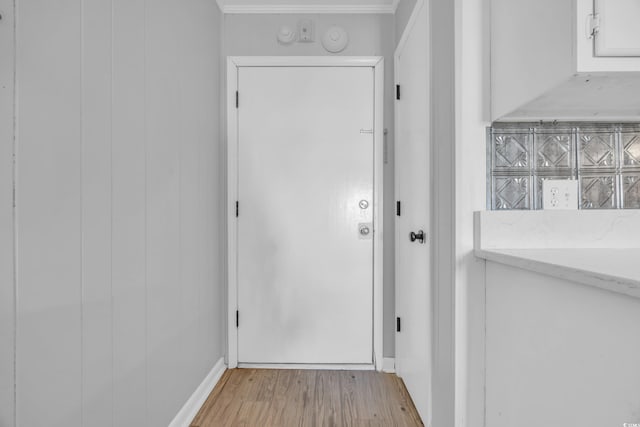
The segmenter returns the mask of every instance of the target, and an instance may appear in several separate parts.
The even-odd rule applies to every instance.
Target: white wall
[[[400,41],[408,23],[410,17],[416,4],[416,0],[400,0],[397,7],[395,15],[395,38],[396,44]]]
[[[456,16],[456,170],[455,174],[456,212],[455,224],[456,246],[455,310],[456,360],[455,364],[456,378],[456,426],[478,427],[484,424],[484,329],[485,307],[484,260],[476,258],[473,253],[473,212],[486,209],[486,128],[490,123],[490,32],[489,0],[458,0]]]
[[[82,0],[19,2],[17,14],[17,261],[16,426],[56,426],[167,425],[223,353],[222,240],[218,232],[222,217],[220,175],[219,120],[220,15],[215,2],[208,0]],[[0,218],[0,232],[6,229],[5,151],[3,136]],[[3,389],[0,393],[0,422],[13,425]],[[3,381],[6,363],[3,351],[0,368]],[[7,258],[4,246],[1,251],[3,266]],[[5,344],[4,321],[1,338]],[[6,311],[3,297],[2,317]]]
[[[574,25],[575,0],[491,0],[485,9],[491,12],[491,22],[492,102],[492,119],[497,120],[566,80],[575,72],[575,50],[573,42],[576,29]]]
[[[621,426],[625,423],[640,423],[640,370],[637,365],[640,351],[640,299],[617,294],[587,286],[487,261],[487,400],[486,425],[494,427],[518,426],[525,427],[543,426],[556,427],[572,425],[590,427]]]
[[[433,406],[432,426],[450,426],[454,418],[454,383],[455,375],[454,356],[455,352],[454,331],[456,258],[456,204],[455,183],[457,166],[456,161],[456,103],[457,77],[456,60],[457,13],[456,3],[449,0],[431,0],[427,2],[430,8],[431,46],[431,77],[432,169],[432,209],[433,253],[432,267],[433,299],[434,303],[433,318],[434,351],[433,362]]]
[[[385,94],[384,125],[387,130],[388,162],[385,166],[384,173],[385,208],[384,235],[384,357],[393,357],[395,353],[395,291],[394,282],[395,202],[393,198],[394,191],[393,122],[394,89],[393,82],[393,53],[395,46],[393,16],[376,14],[356,15],[352,14],[338,15],[325,14],[311,15],[286,14],[282,15],[266,14],[255,15],[249,14],[230,14],[224,16],[224,54],[230,56],[293,56],[304,55],[308,56],[331,55],[322,47],[320,40],[326,29],[333,25],[342,26],[349,34],[349,46],[338,55],[351,56],[384,56]],[[315,43],[296,43],[287,46],[281,45],[277,42],[276,36],[281,25],[297,26],[299,19],[311,19],[315,22],[316,38]]]
[[[14,266],[13,247],[14,243],[13,232],[13,181],[14,105],[14,29],[13,8],[14,2],[10,0],[0,0],[0,9],[2,16],[0,23],[0,55],[2,62],[0,69],[0,426],[12,426],[14,422],[14,333],[15,329],[14,318]]]

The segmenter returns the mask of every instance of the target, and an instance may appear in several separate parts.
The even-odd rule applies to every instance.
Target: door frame
[[[383,220],[384,196],[383,192],[384,146],[384,124],[383,120],[384,102],[384,58],[379,56],[353,57],[307,56],[290,57],[286,56],[235,56],[227,58],[227,193],[227,245],[228,253],[227,270],[228,274],[227,295],[227,355],[229,368],[236,368],[238,364],[238,330],[236,326],[236,311],[238,307],[237,256],[238,238],[237,234],[236,203],[238,199],[238,108],[236,108],[236,93],[238,86],[238,67],[367,67],[374,69],[374,152],[373,251],[373,369],[382,370],[383,364]]]

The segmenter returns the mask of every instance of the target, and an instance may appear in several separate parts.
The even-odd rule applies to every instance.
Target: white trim
[[[272,364],[250,363],[239,363],[238,368],[257,369],[297,369],[320,370],[368,370],[373,371],[376,367],[372,364]]]
[[[226,14],[394,14],[397,7],[398,0],[394,0],[393,4],[383,5],[319,5],[299,5],[295,4],[279,5],[222,5],[222,11]]]
[[[383,118],[384,104],[384,57],[293,57],[279,56],[277,57],[227,57],[227,167],[228,189],[227,193],[228,267],[228,364],[230,369],[238,366],[238,356],[237,352],[238,340],[235,315],[237,308],[237,225],[235,213],[235,204],[238,192],[238,152],[237,148],[238,124],[237,110],[235,104],[235,93],[237,89],[238,67],[264,66],[335,67],[374,67],[374,111],[374,200],[373,204],[374,216],[373,226],[374,230],[373,319],[373,356],[374,368],[382,371],[383,363],[383,229],[384,194],[383,190],[384,148],[383,136],[384,128]]]
[[[378,371],[382,370],[383,348],[383,330],[384,326],[383,319],[384,307],[383,303],[384,295],[383,289],[384,241],[383,217],[384,207],[384,124],[383,118],[384,106],[384,79],[383,58],[380,57],[374,67],[374,97],[374,109],[375,113],[374,124],[374,201],[373,205],[374,219],[373,225],[374,229],[374,288],[373,292],[374,304],[373,310],[374,314],[374,363]]]
[[[188,427],[212,391],[219,381],[226,369],[224,362],[224,358],[220,358],[216,363],[210,372],[194,392],[185,403],[170,423],[168,427]]]
[[[228,284],[227,288],[228,298],[227,343],[228,347],[227,352],[229,368],[236,368],[238,360],[237,348],[238,342],[236,322],[237,298],[237,223],[235,213],[235,203],[238,199],[238,149],[237,145],[238,131],[238,124],[237,111],[235,105],[235,93],[237,89],[238,69],[238,64],[233,58],[229,58],[227,64],[227,186],[227,216]]]
[[[375,67],[378,73],[378,66],[382,64],[383,58],[379,57],[341,56],[298,56],[294,57],[286,56],[249,56],[245,57],[228,57],[228,71],[235,73],[238,67],[340,67]],[[233,81],[235,87],[229,92],[235,94],[237,83],[237,76],[236,74]],[[227,105],[232,106],[235,112],[235,98],[232,103]]]
[[[395,373],[395,358],[383,358],[383,364],[382,371],[386,373]]]
[[[400,1],[401,0],[393,0],[391,6],[393,10],[394,15],[395,14],[399,5]]]

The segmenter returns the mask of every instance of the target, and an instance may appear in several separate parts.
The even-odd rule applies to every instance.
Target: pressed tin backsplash
[[[546,179],[574,179],[578,181],[578,201],[580,209],[640,209],[640,123],[620,124],[585,122],[555,122],[551,123],[494,123],[487,133],[487,172],[487,208],[494,210],[527,210],[542,209],[542,182]]]

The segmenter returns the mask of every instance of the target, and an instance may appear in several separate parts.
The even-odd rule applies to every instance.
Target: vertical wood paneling
[[[183,241],[180,218],[181,147],[189,144],[188,138],[180,133],[180,122],[190,107],[182,103],[182,67],[178,45],[183,29],[176,20],[176,14],[182,6],[176,0],[156,0],[147,9],[147,40],[146,48],[147,62],[146,83],[148,151],[147,155],[148,207],[147,223],[148,259],[148,310],[149,386],[148,401],[149,407],[158,408],[150,414],[150,425],[166,425],[179,408],[172,405],[162,405],[162,402],[179,402],[180,391],[184,382],[180,368],[180,354],[186,346],[182,328],[181,304],[183,291],[193,284],[181,281],[181,255]],[[172,388],[163,385],[172,383]]]
[[[17,66],[18,70],[18,141],[17,212],[18,217],[17,240],[18,279],[17,358],[17,424],[21,426],[79,426],[81,422],[81,170],[81,88],[80,64],[81,46],[80,0],[35,0],[18,4]]]
[[[3,65],[0,69],[0,426],[12,426],[14,422],[14,354],[15,346],[14,342],[15,314],[14,299],[15,295],[14,288],[13,183],[14,106],[14,31],[13,2],[9,0],[0,0],[0,9],[3,15],[0,25],[0,55]]]
[[[211,231],[217,228],[220,218],[215,210],[220,206],[217,189],[218,177],[212,173],[218,170],[218,158],[209,154],[217,145],[217,123],[219,47],[210,43],[218,38],[216,5],[204,0],[177,1],[163,0],[147,4],[146,70],[147,132],[147,234],[149,390],[148,407],[156,409],[148,415],[150,425],[164,425],[169,421],[210,368],[216,355],[223,354],[221,338],[217,331],[220,319],[219,301],[213,297],[214,283],[218,283],[219,254],[214,252],[217,236]],[[200,182],[202,165],[212,172]],[[182,348],[202,348],[202,353],[184,352]]]
[[[178,258],[180,265],[180,281],[185,285],[181,289],[181,299],[178,308],[181,317],[180,334],[185,345],[189,347],[197,344],[198,288],[199,265],[197,261],[197,246],[199,231],[204,224],[198,221],[197,187],[198,165],[198,137],[201,133],[195,121],[197,110],[203,106],[194,95],[199,90],[203,90],[206,86],[205,80],[195,79],[193,75],[197,66],[191,58],[201,52],[198,41],[194,36],[193,15],[198,12],[198,0],[192,0],[188,9],[178,2],[173,14],[180,28],[184,28],[178,40],[176,56],[180,73],[180,96],[178,106],[180,112],[179,119],[176,123],[176,129],[183,139],[178,147],[180,151],[180,178],[179,225],[181,232],[181,243]],[[177,355],[177,361],[180,365],[191,364],[195,369],[183,377],[177,390],[176,400],[183,400],[188,398],[198,371],[204,367],[198,358],[180,351]],[[211,58],[208,54],[204,58]]]
[[[225,196],[226,181],[225,158],[221,153],[222,128],[219,122],[210,118],[220,116],[220,94],[222,81],[219,77],[223,62],[221,62],[221,47],[218,43],[211,45],[207,41],[221,39],[220,13],[216,7],[206,0],[196,0],[198,13],[189,18],[196,24],[190,27],[191,38],[189,42],[193,47],[190,56],[190,75],[187,81],[191,82],[195,105],[201,106],[193,112],[193,118],[197,131],[199,146],[199,204],[198,211],[201,215],[199,220],[200,250],[199,256],[201,265],[200,301],[198,307],[200,332],[199,341],[203,343],[203,369],[207,369],[215,363],[215,354],[225,354],[226,334],[226,300],[223,286],[212,286],[211,283],[224,283],[224,250],[226,243],[222,233],[226,230],[225,213],[226,209]],[[212,55],[198,55],[203,51],[210,51]],[[216,25],[210,25],[212,18]]]
[[[217,100],[212,90],[217,81],[209,77],[217,74],[217,58],[215,54],[202,55],[210,46],[207,40],[215,39],[217,26],[209,25],[212,7],[204,0],[191,0],[189,8],[180,7],[175,15],[180,27],[185,29],[182,33],[178,46],[181,69],[181,108],[183,112],[179,124],[179,130],[187,144],[181,144],[180,217],[182,234],[181,267],[182,282],[190,285],[183,288],[181,309],[182,331],[186,345],[190,347],[212,341],[216,336],[200,336],[199,324],[202,313],[200,308],[205,266],[201,255],[208,253],[202,245],[204,232],[217,224],[216,218],[203,216],[200,193],[205,192],[207,198],[215,197],[210,184],[206,187],[199,187],[201,173],[199,160],[202,155],[201,148],[202,142],[213,143],[211,137],[217,131],[208,117],[202,117],[204,111],[211,114]],[[206,360],[206,356],[213,354],[209,351],[197,356],[189,355],[182,351],[179,355],[181,364],[193,364],[195,369],[183,378],[180,391],[182,399],[186,398],[210,365]],[[208,311],[216,300],[207,299]],[[207,331],[211,331],[215,322],[207,324]],[[210,286],[207,279],[205,286]]]
[[[223,353],[219,236],[222,186],[218,154],[219,10],[210,0],[56,0],[19,3],[18,106],[18,322],[17,405],[13,401],[13,254],[12,171],[12,67],[0,68],[0,162],[0,387],[0,425],[12,426],[14,406],[19,426],[74,426],[167,425]],[[0,53],[12,48],[10,16],[2,9]]]
[[[113,425],[113,374],[111,282],[111,167],[111,69],[112,65],[111,26],[112,1],[108,0],[83,0],[82,85],[83,89],[82,158],[82,193],[83,275],[82,279],[83,293],[83,328],[82,332],[83,382],[83,424],[97,427]]]
[[[146,312],[146,223],[146,197],[145,108],[145,0],[113,0],[113,101],[112,116],[113,120],[112,137],[112,255],[114,391],[114,425],[147,425],[146,395],[147,391]]]

